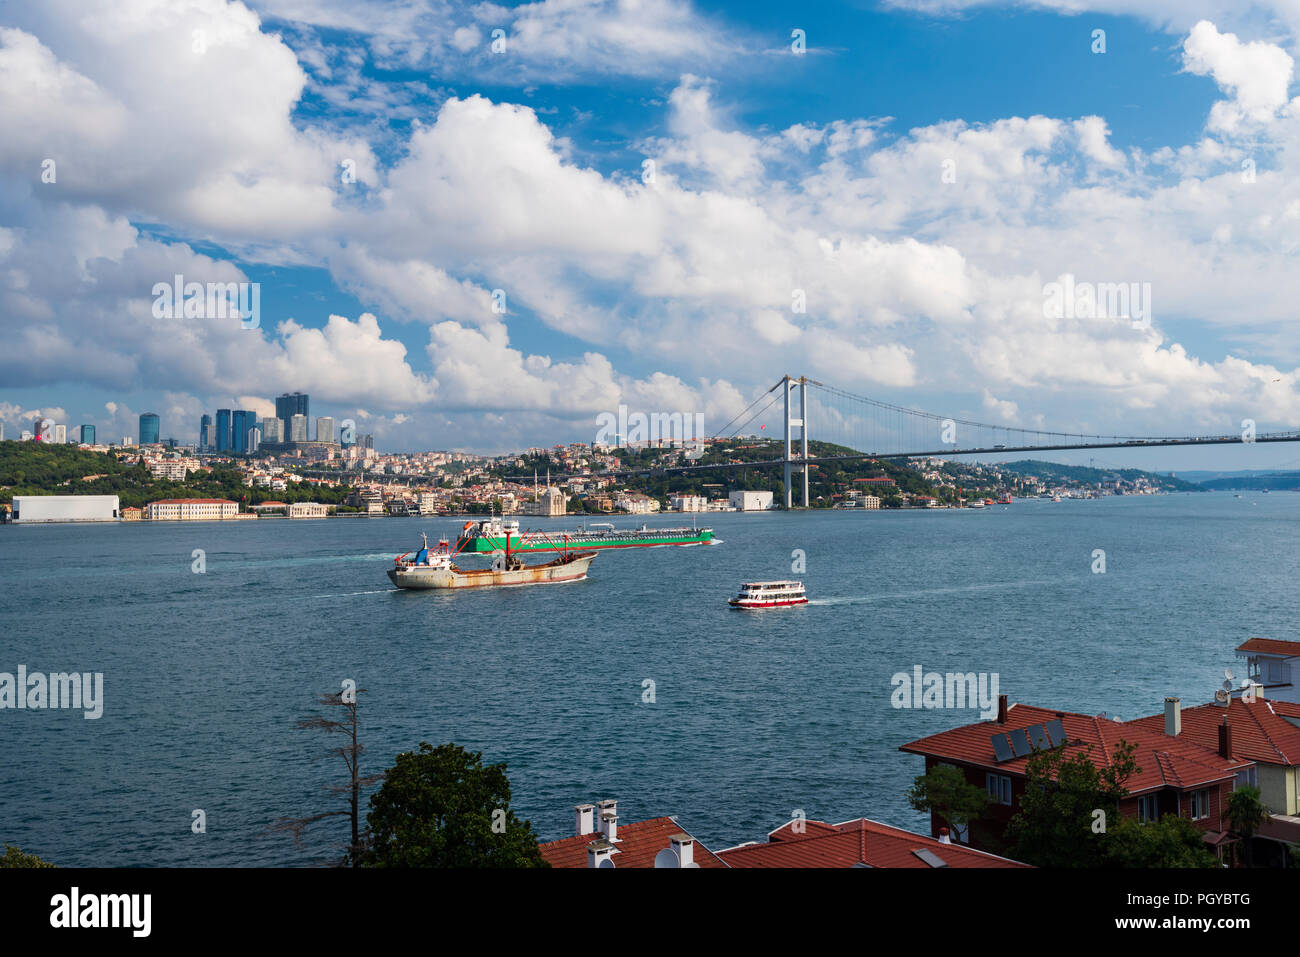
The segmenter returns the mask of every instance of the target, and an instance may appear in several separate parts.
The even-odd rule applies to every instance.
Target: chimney
[[[597,802],[595,810],[595,822],[597,831],[607,839],[613,841],[615,837],[609,833],[609,822],[612,818],[616,825],[617,817],[617,801],[613,799],[606,799]]]
[[[588,861],[587,868],[611,868],[615,867],[612,856],[615,852],[613,845],[601,839],[597,839],[589,844],[587,848]]]
[[[1181,731],[1181,703],[1179,697],[1168,697],[1164,698],[1165,706],[1165,733],[1170,736],[1178,736]]]
[[[594,819],[594,805],[590,804],[575,805],[576,831],[578,836],[590,834],[595,831]]]
[[[1008,696],[1001,693],[998,697],[998,702],[997,723],[1002,724],[1006,723],[1008,711]]]
[[[939,830],[939,835],[938,839],[940,843],[947,844],[952,844],[948,827],[941,827]]]
[[[1218,728],[1218,752],[1220,756],[1226,759],[1232,759],[1232,746],[1231,729],[1225,714],[1222,722]]]
[[[696,866],[693,861],[693,848],[694,842],[692,837],[684,833],[680,833],[670,837],[670,847],[678,858],[680,867],[685,868]]]

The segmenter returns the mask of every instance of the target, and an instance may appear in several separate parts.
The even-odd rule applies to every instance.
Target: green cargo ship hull
[[[619,548],[709,544],[713,537],[711,528],[683,533],[675,529],[658,536],[653,531],[617,532],[610,534],[574,533],[550,533],[545,538],[510,536],[510,553],[554,551],[572,547],[584,550]],[[506,536],[474,536],[459,537],[455,546],[455,552],[484,553],[506,550]]]

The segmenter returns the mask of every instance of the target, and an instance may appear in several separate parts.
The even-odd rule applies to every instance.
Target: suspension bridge
[[[1073,450],[1292,442],[1300,441],[1300,431],[1260,433],[1244,429],[1238,434],[1165,436],[1110,435],[1055,431],[991,424],[903,407],[846,391],[809,378],[786,375],[706,440],[711,442],[767,433],[764,419],[776,406],[782,419],[782,454],[778,457],[733,458],[727,462],[618,470],[602,474],[618,477],[678,474],[782,466],[784,473],[785,507],[793,508],[794,472],[800,472],[803,508],[809,505],[809,466],[847,460],[892,459]],[[854,450],[848,454],[810,456],[808,445],[812,422],[817,422],[817,440]],[[736,453],[748,451],[743,445],[736,446]]]

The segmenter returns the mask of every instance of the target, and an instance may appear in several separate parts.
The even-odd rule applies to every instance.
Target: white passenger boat
[[[754,609],[789,606],[808,603],[802,581],[770,581],[768,582],[754,582],[742,584],[738,596],[729,601],[730,605],[737,608]]]

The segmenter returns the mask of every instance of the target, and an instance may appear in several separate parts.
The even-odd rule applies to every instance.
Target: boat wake
[[[1056,584],[1056,580],[1028,580],[1019,582],[992,583],[942,588],[922,589],[908,592],[810,599],[808,604],[816,606],[865,603],[904,600],[929,595],[947,594],[991,590],[1020,588],[1028,586]]]

